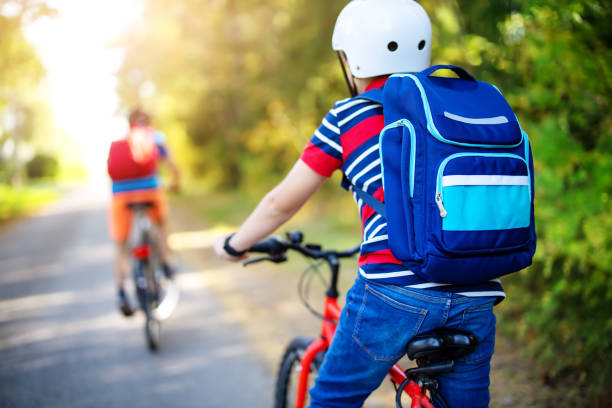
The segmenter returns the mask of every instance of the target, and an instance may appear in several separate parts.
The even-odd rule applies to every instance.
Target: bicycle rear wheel
[[[148,348],[152,351],[158,351],[160,343],[161,326],[159,322],[151,316],[147,315],[145,325],[145,335],[147,342]]]
[[[159,302],[159,284],[156,278],[154,267],[150,259],[142,259],[135,262],[134,269],[134,276],[137,290],[137,294],[140,306],[145,315],[145,323],[144,328],[146,343],[150,351],[156,352],[160,346],[161,326],[160,321],[155,318],[154,312]]]
[[[277,376],[275,388],[275,399],[274,408],[294,408],[297,395],[297,387],[301,370],[301,360],[305,351],[314,340],[305,336],[299,336],[292,340],[286,349],[281,362]],[[311,374],[309,377],[309,389],[323,361],[324,353],[320,352],[314,359],[311,365]],[[307,407],[308,395],[306,395],[305,405]]]

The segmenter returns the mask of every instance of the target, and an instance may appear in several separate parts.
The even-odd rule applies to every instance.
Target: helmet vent
[[[421,40],[418,45],[418,49],[421,50],[423,50],[426,44],[426,41],[425,40]]]
[[[393,41],[392,41],[388,43],[387,48],[392,52],[396,51],[398,49],[398,45],[397,42]]]

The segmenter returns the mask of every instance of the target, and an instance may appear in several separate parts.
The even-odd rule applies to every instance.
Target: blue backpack
[[[461,67],[437,65],[415,74],[397,74],[390,76],[382,89],[371,90],[358,97],[383,104],[385,126],[380,135],[379,153],[383,169],[384,204],[353,185],[354,190],[363,201],[386,218],[391,252],[410,270],[427,281],[454,284],[470,284],[481,283],[523,269],[531,264],[536,245],[533,205],[534,189],[532,156],[527,134],[523,132],[513,111],[498,89],[490,84],[476,80]],[[459,78],[429,76],[438,69],[451,69]]]

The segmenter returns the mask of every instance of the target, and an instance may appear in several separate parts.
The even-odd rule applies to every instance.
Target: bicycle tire
[[[144,272],[147,283],[146,298],[145,302],[146,306],[145,315],[146,313],[145,330],[145,334],[149,350],[153,352],[159,351],[161,334],[161,323],[153,317],[153,310],[159,303],[159,284],[156,275],[154,258],[150,257],[145,261],[144,268]]]
[[[293,402],[291,393],[296,391],[299,376],[300,364],[301,359],[309,345],[314,341],[312,338],[304,336],[298,336],[291,341],[286,349],[280,364],[275,387],[275,397],[274,408],[292,408],[295,404],[295,396]],[[311,374],[310,378],[314,378],[319,369],[324,357],[324,352],[320,352],[315,357],[311,365]]]
[[[150,351],[154,352],[158,351],[160,346],[161,330],[160,322],[153,317],[153,309],[158,300],[158,291],[156,279],[153,275],[154,272],[149,259],[135,261],[134,269],[135,267],[134,275],[137,295],[140,306],[145,315],[144,333],[147,346]],[[142,283],[138,282],[141,279],[145,281]]]
[[[154,319],[147,314],[145,325],[145,335],[147,342],[148,347],[150,351],[155,352],[159,350],[161,330],[160,324]]]

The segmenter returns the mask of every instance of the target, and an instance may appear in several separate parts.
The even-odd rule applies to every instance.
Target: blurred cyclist
[[[133,311],[124,289],[124,283],[129,271],[129,262],[127,243],[132,217],[128,203],[147,202],[153,203],[148,215],[157,224],[160,234],[160,254],[165,275],[170,278],[174,275],[170,263],[170,252],[167,242],[167,229],[166,224],[167,206],[157,170],[158,161],[164,161],[168,166],[172,175],[170,191],[179,191],[179,171],[169,153],[163,133],[151,128],[149,115],[139,108],[135,108],[129,115],[129,131],[124,137],[112,143],[108,158],[108,171],[112,181],[112,200],[110,210],[110,234],[112,239],[116,241],[115,277],[117,286],[118,303],[120,311],[126,316],[132,315]]]

